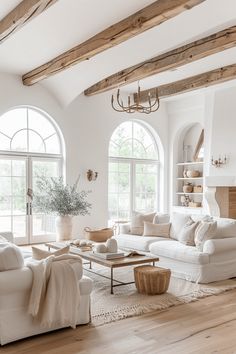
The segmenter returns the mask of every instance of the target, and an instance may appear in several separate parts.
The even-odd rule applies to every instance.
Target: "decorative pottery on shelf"
[[[186,193],[192,193],[193,191],[193,185],[190,183],[186,183],[183,187],[183,192]]]
[[[189,178],[193,178],[200,177],[200,171],[196,170],[188,170],[187,173],[187,177]]]
[[[55,222],[57,238],[57,241],[70,240],[72,237],[72,226],[73,228],[72,216],[68,215],[64,215],[66,216],[57,216]]]
[[[184,169],[183,172],[183,177],[186,178],[187,176],[187,169]]]

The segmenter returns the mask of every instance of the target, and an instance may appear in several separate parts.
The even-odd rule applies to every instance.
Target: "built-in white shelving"
[[[194,165],[200,165],[205,163],[202,161],[196,161],[198,162],[195,161],[193,162],[180,162],[176,164],[179,166]]]
[[[175,193],[178,195],[203,195],[203,193],[199,193],[191,192],[188,193],[180,192]]]
[[[204,178],[202,177],[179,177],[176,179],[181,180],[201,180]]]
[[[191,210],[202,209],[202,206],[195,207],[185,206],[183,204],[182,200],[182,196],[187,196],[190,200],[192,202],[197,204],[202,203],[199,205],[202,205],[203,196],[203,192],[183,192],[183,186],[187,184],[187,182],[191,183],[193,185],[193,189],[196,186],[203,186],[204,177],[204,173],[203,169],[204,163],[203,161],[190,161],[188,162],[178,162],[176,165],[177,170],[176,181],[176,203],[175,208],[186,208]],[[186,170],[197,170],[201,173],[199,177],[183,177],[185,169]]]

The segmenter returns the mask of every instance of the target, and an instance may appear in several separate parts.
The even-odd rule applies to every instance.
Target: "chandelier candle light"
[[[128,104],[125,106],[121,97],[120,96],[120,89],[117,90],[116,99],[116,106],[114,103],[115,99],[113,94],[111,98],[111,103],[112,107],[115,111],[120,112],[132,113],[137,112],[142,113],[149,114],[158,110],[160,105],[160,103],[158,95],[158,90],[156,87],[154,99],[152,98],[151,97],[151,92],[148,93],[148,104],[147,106],[141,105],[141,92],[139,84],[138,85],[138,91],[135,96],[137,97],[131,102],[131,98],[129,94],[128,99]]]
[[[222,157],[220,155],[218,159],[214,159],[212,155],[211,163],[212,165],[218,168],[218,167],[222,167],[221,166],[226,164],[227,162],[227,158],[225,154],[224,158],[220,158]]]

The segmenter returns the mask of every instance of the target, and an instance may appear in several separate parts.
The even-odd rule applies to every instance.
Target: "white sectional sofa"
[[[208,283],[226,279],[236,277],[236,219],[216,218],[217,224],[217,228],[213,239],[207,240],[203,245],[203,250],[199,251],[196,247],[184,245],[174,238],[172,227],[170,229],[171,238],[166,238],[151,236],[140,236],[131,234],[130,229],[130,224],[124,224],[121,228],[121,233],[113,238],[117,240],[119,248],[127,250],[135,250],[145,252],[150,252],[160,258],[159,266],[171,269],[172,273],[175,277],[181,278],[190,281],[202,283]],[[197,217],[192,216],[193,219]]]
[[[24,268],[0,272],[0,346],[23,338],[58,329],[58,327],[52,328],[42,328],[37,322],[33,321],[32,316],[27,313],[27,309],[32,282],[32,271],[27,267],[22,267]],[[80,305],[77,314],[77,324],[87,324],[90,320],[90,295],[92,291],[93,284],[91,279],[83,275],[82,266],[81,269],[78,273],[78,279],[80,291]],[[25,254],[25,258],[30,257],[30,252],[26,251]],[[7,237],[6,233],[3,237]]]

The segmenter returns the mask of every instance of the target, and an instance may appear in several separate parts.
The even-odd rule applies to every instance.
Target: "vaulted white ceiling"
[[[105,77],[125,68],[174,48],[236,24],[236,0],[206,0],[205,2],[160,25],[137,36],[92,58],[43,81],[38,85],[42,85],[49,89],[63,105],[67,105],[87,88]],[[84,41],[109,26],[128,16],[153,2],[153,0],[60,0],[44,12],[35,18],[0,45],[0,72],[6,72],[21,75],[43,64],[58,55]],[[141,87],[147,88],[174,81],[226,65],[236,63],[236,47],[184,66],[176,70],[167,72],[142,80]],[[0,19],[16,6],[22,0],[0,0]],[[137,87],[135,83],[123,88],[130,92],[135,91]]]

